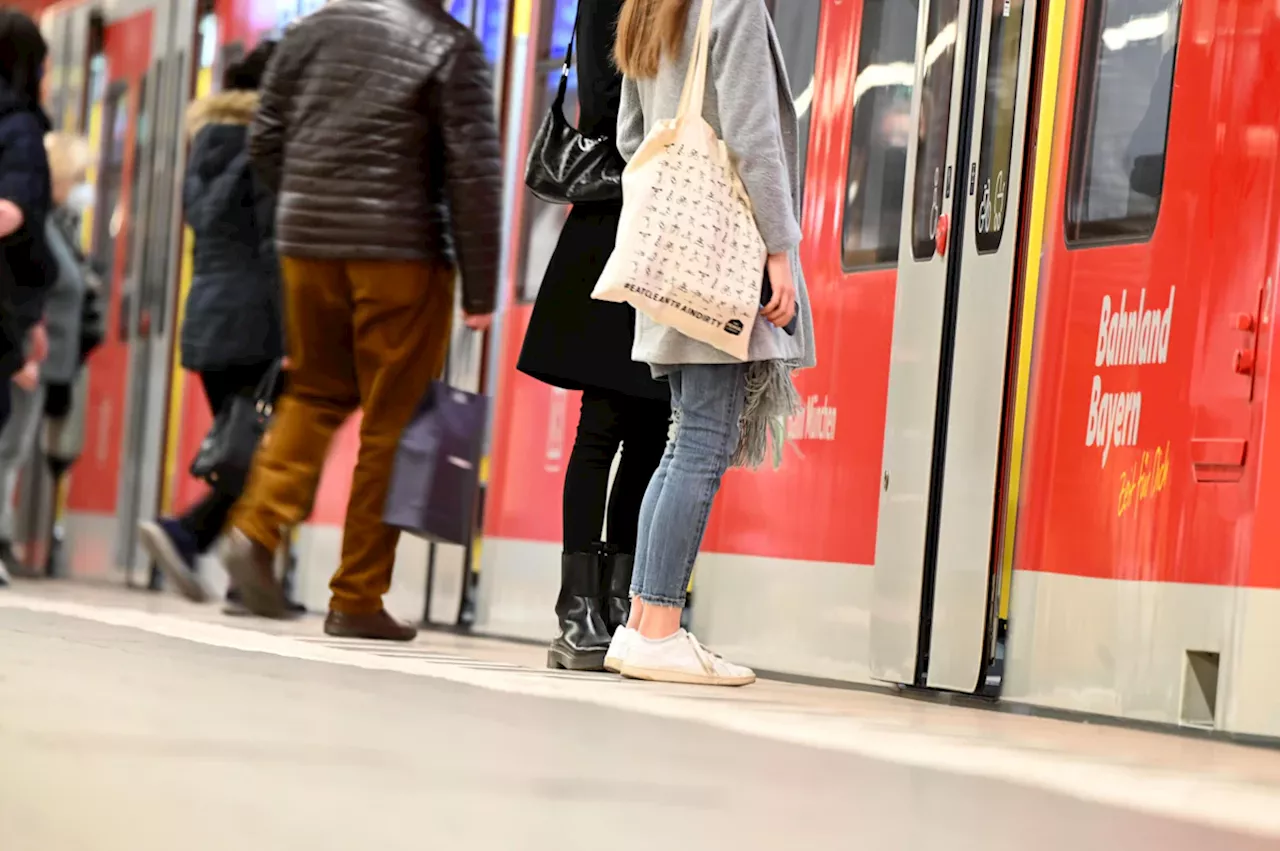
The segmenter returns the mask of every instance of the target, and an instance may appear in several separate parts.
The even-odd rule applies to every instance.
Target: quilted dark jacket
[[[279,267],[273,236],[274,199],[251,170],[247,142],[248,127],[259,99],[253,91],[227,91],[196,101],[188,111],[187,128],[193,139],[184,182],[185,214],[194,234],[193,280],[186,303],[181,336],[181,361],[185,369],[202,372],[263,363],[277,359],[283,352]]]
[[[251,130],[250,147],[255,167],[268,186],[278,191],[277,246],[281,255],[312,259],[377,260],[435,260],[461,266],[464,310],[475,315],[493,311],[499,268],[501,215],[500,155],[490,69],[477,37],[445,11],[440,0],[334,0],[297,23],[283,38],[266,73],[260,106]]]

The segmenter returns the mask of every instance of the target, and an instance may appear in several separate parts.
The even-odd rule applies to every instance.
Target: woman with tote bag
[[[623,177],[624,203],[617,247],[595,292],[597,298],[628,301],[639,308],[632,355],[670,383],[675,423],[663,457],[643,499],[629,623],[614,635],[606,665],[633,679],[728,686],[753,683],[754,672],[713,654],[679,625],[687,584],[723,474],[731,466],[759,466],[773,444],[774,464],[779,463],[787,419],[800,408],[790,373],[815,365],[812,317],[798,257],[800,239],[797,118],[779,44],[764,0],[625,0],[614,54],[624,77],[618,134],[618,149],[630,162]],[[709,314],[735,317],[711,330],[728,330],[724,341],[687,323],[688,316],[703,322]],[[689,296],[705,280],[716,283],[694,301]],[[678,301],[681,317],[666,309]],[[661,219],[652,212],[669,206]]]
[[[612,634],[626,622],[641,501],[664,450],[671,413],[668,384],[655,380],[647,366],[630,360],[636,313],[630,306],[594,301],[590,295],[614,246],[622,204],[620,178],[624,164],[614,149],[622,80],[611,57],[622,0],[580,0],[575,30],[580,114],[578,134],[612,152],[601,166],[600,184],[610,183],[612,191],[594,191],[599,200],[574,202],[538,293],[517,369],[550,385],[582,393],[577,433],[566,471],[563,498],[563,546],[560,590],[555,605],[559,629],[548,650],[548,666],[573,670],[601,670]],[[532,187],[548,186],[560,203],[590,179],[590,164],[564,169],[576,179],[567,182],[550,167],[567,160],[546,132],[535,143],[534,164],[551,163],[530,181]],[[558,98],[547,121],[554,122],[563,106]],[[621,456],[610,488],[610,472],[621,445]],[[567,75],[573,49],[564,63]],[[605,542],[598,540],[607,522]]]

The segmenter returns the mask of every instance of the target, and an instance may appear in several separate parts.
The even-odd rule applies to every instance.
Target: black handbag
[[[618,200],[622,198],[622,173],[626,164],[617,149],[613,136],[587,137],[566,121],[563,110],[577,32],[577,19],[570,38],[556,97],[533,142],[526,168],[526,185],[539,198],[550,203],[565,204]]]
[[[201,445],[190,468],[191,476],[205,481],[218,492],[238,496],[242,491],[255,453],[272,415],[280,380],[281,364],[278,360],[261,379],[252,397],[237,394],[229,399],[217,416]]]

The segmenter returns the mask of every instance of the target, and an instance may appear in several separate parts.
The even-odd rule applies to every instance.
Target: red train
[[[801,378],[806,404],[781,471],[729,476],[695,572],[692,616],[700,636],[742,661],[787,674],[987,695],[1009,702],[1267,737],[1280,736],[1280,690],[1269,675],[1280,633],[1280,539],[1254,520],[1276,515],[1280,478],[1266,453],[1280,418],[1267,416],[1279,221],[1280,8],[1257,0],[780,0],[772,3],[805,127],[804,261],[814,305],[821,365]],[[181,244],[169,182],[182,157],[175,136],[150,173],[159,193],[136,181],[136,126],[160,139],[166,112],[140,124],[110,99],[123,83],[130,103],[179,104],[227,48],[279,23],[275,5],[227,0],[212,6],[139,0],[109,4],[99,52],[73,46],[86,6],[57,6],[45,17],[64,65],[107,69],[81,100],[104,148],[97,239],[119,244],[114,312],[121,333],[93,365],[88,448],[70,493],[76,570],[87,573],[140,565],[129,529],[138,512],[188,497],[179,462],[204,430],[169,371]],[[424,617],[500,635],[548,637],[559,562],[559,494],[575,422],[576,400],[513,369],[536,289],[565,211],[538,203],[521,188],[521,163],[542,112],[573,11],[573,0],[534,0],[460,8],[487,38],[500,73],[508,174],[508,303],[491,346],[496,404],[482,539],[469,553],[405,542],[391,608]],[[314,521],[298,535],[299,569],[308,603],[322,605],[352,458],[350,439],[340,441]],[[453,378],[475,381],[474,341],[458,338]],[[199,68],[164,84],[166,60]]]

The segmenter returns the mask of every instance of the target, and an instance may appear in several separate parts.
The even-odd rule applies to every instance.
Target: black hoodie
[[[11,201],[23,211],[24,223],[17,231],[0,240],[0,376],[9,377],[20,368],[25,359],[25,338],[31,327],[41,318],[45,296],[56,281],[57,269],[45,242],[45,222],[52,205],[51,178],[43,139],[51,124],[39,106],[16,94],[8,84],[0,79],[0,199]]]

